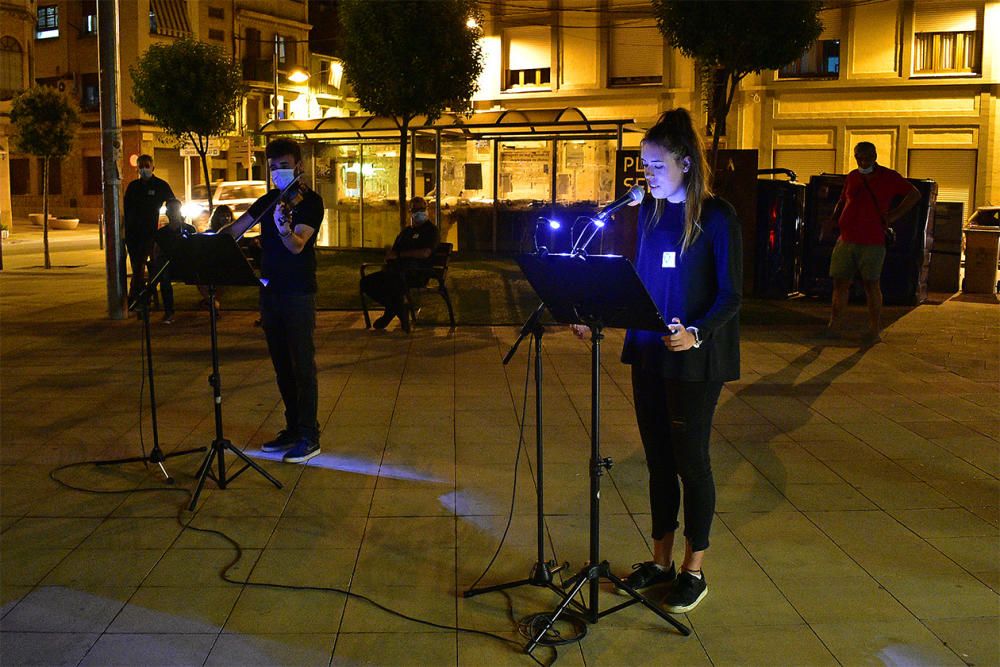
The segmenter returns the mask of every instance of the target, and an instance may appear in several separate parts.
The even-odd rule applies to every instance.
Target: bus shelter
[[[456,249],[507,253],[522,250],[532,243],[537,217],[562,217],[571,221],[579,210],[592,213],[597,206],[614,198],[615,154],[624,147],[637,146],[640,136],[633,120],[590,120],[577,108],[483,111],[469,115],[446,113],[433,121],[417,116],[408,127],[407,197],[425,196],[442,231],[442,240],[453,243]],[[341,248],[371,248],[389,246],[398,232],[398,183],[400,124],[394,117],[358,116],[315,119],[270,121],[260,131],[267,140],[284,135],[302,142],[304,161],[314,187],[324,200],[327,215],[318,239],[318,245]]]

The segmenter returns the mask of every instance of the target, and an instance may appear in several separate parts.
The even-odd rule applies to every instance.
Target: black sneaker
[[[273,440],[265,443],[261,446],[261,451],[266,452],[277,452],[286,450],[291,448],[297,443],[297,437],[294,432],[287,429],[282,429]]]
[[[707,583],[703,573],[701,579],[688,572],[682,570],[677,577],[674,586],[664,600],[664,608],[667,612],[675,614],[685,613],[696,607],[707,594]]]
[[[386,328],[391,321],[395,316],[394,312],[386,310],[384,314],[375,320],[372,325],[374,329],[381,330]]]
[[[321,450],[319,444],[306,438],[301,438],[296,441],[294,445],[283,457],[283,461],[287,463],[303,463],[320,454]]]
[[[638,591],[652,587],[671,583],[676,578],[676,571],[673,562],[666,570],[652,561],[634,564],[632,573],[624,578],[624,583],[634,590]],[[615,589],[618,593],[628,595],[627,590],[616,585]]]

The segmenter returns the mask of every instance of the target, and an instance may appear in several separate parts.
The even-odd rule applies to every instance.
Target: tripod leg
[[[198,479],[194,493],[188,510],[192,512],[195,508],[209,473],[213,457],[216,453],[216,444],[214,441],[212,446],[209,450],[201,466],[197,475]]]
[[[531,654],[545,635],[555,624],[560,616],[562,615],[573,599],[582,589],[590,579],[593,572],[593,568],[589,566],[578,575],[578,580],[576,584],[554,611],[546,623],[544,628],[525,646],[525,652]]]
[[[283,484],[275,478],[249,457],[240,449],[227,440],[222,443],[223,447],[230,450],[234,453],[247,465],[259,473],[279,489],[283,488]],[[222,451],[219,455],[222,456]]]
[[[675,619],[668,613],[658,607],[651,602],[644,596],[630,587],[621,579],[609,571],[605,571],[603,576],[616,585],[619,589],[624,590],[637,602],[641,604],[669,623],[679,631],[682,635],[687,636],[692,632],[689,628]]]

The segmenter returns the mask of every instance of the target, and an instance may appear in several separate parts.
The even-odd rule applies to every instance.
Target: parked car
[[[213,184],[213,206],[227,205],[232,209],[235,218],[239,218],[249,207],[252,203],[267,192],[267,183],[263,181],[244,180],[246,181],[219,181]],[[200,232],[208,230],[210,215],[208,205],[207,187],[203,184],[192,186],[192,195],[190,200],[183,205],[182,212],[192,225]],[[161,207],[161,223],[165,222],[165,208]],[[253,236],[260,232],[255,229],[249,231],[247,236]]]

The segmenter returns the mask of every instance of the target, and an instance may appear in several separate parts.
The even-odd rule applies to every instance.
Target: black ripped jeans
[[[722,387],[722,382],[693,382],[664,379],[658,369],[647,369],[633,364],[632,379],[635,410],[649,473],[649,491],[652,520],[652,537],[657,541],[676,530],[683,486],[685,535],[690,542],[693,551],[704,551],[709,545],[709,535],[715,507],[715,485],[710,463],[709,444],[712,421]]]

